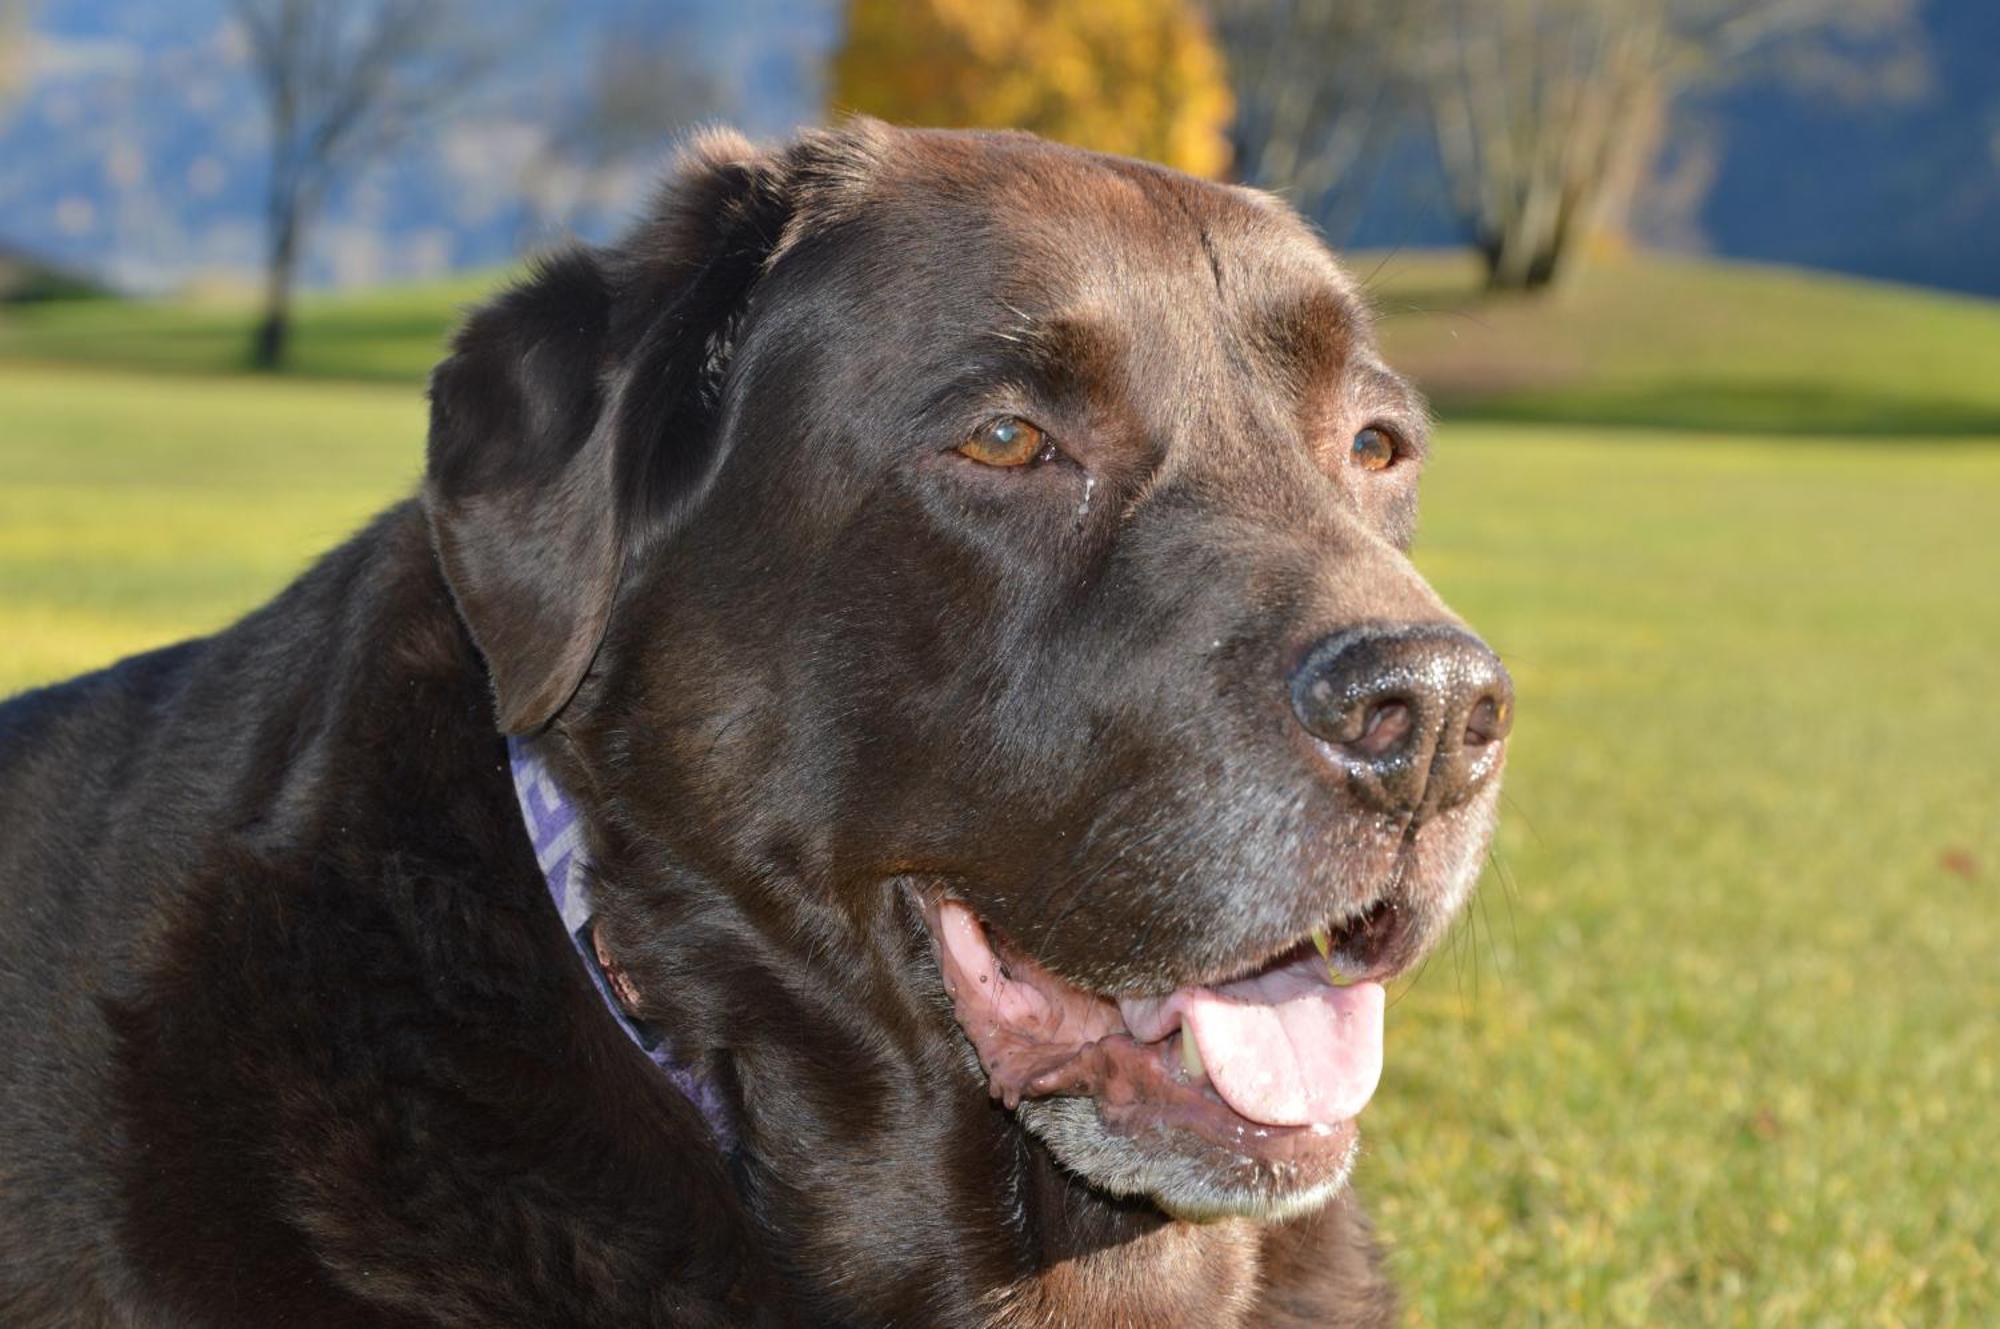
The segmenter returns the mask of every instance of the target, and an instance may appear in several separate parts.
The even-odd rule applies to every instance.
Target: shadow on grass
[[[1993,404],[1904,396],[1891,391],[1830,390],[1822,383],[1774,381],[1757,382],[1687,380],[1631,386],[1582,382],[1555,389],[1489,393],[1456,393],[1444,385],[1432,391],[1433,404],[1444,419],[1662,429],[1699,433],[1849,437],[1858,442],[1890,443],[1909,438],[1970,442],[2000,440],[2000,411]]]
[[[0,359],[147,372],[229,376],[252,371],[250,355],[254,317],[242,313],[106,302],[87,307],[73,302],[6,311],[0,318]],[[301,309],[283,374],[304,378],[421,383],[448,351],[449,338],[470,302],[452,301],[412,308]]]
[[[1838,437],[1880,444],[1911,438],[1966,441],[2000,439],[2000,395],[1970,383],[1957,395],[1949,374],[1914,384],[1885,369],[1876,380],[1846,380],[1832,368],[1817,376],[1812,358],[1768,376],[1745,364],[1728,373],[1659,378],[1651,365],[1599,374],[1531,365],[1532,379],[1496,360],[1513,378],[1471,380],[1472,369],[1487,369],[1486,358],[1474,355],[1468,364],[1412,365],[1442,416],[1456,420],[1672,430],[1687,433]],[[238,312],[82,300],[7,309],[0,318],[0,359],[177,374],[235,376],[247,373],[251,318]],[[416,302],[301,308],[289,363],[281,373],[302,379],[421,385],[448,350],[448,337],[478,293],[468,288]],[[1441,283],[1394,291],[1383,307],[1452,310],[1479,324],[1482,295]]]

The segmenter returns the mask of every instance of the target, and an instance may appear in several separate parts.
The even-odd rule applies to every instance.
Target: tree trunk
[[[282,368],[288,348],[291,328],[291,300],[297,265],[300,217],[297,198],[273,199],[269,214],[269,231],[263,312],[253,337],[250,357],[252,366],[258,370],[274,371]]]
[[[1570,234],[1559,230],[1537,235],[1511,229],[1505,236],[1490,236],[1480,242],[1478,248],[1486,270],[1486,289],[1491,292],[1532,293],[1542,291],[1554,283],[1563,270],[1570,245]]]
[[[1488,291],[1533,293],[1547,289],[1557,280],[1583,233],[1578,216],[1588,213],[1593,194],[1589,181],[1577,182],[1552,172],[1527,181],[1513,210],[1487,229],[1478,246],[1486,264]]]
[[[1554,203],[1537,199],[1482,238],[1478,246],[1486,267],[1486,286],[1490,292],[1536,292],[1550,285],[1561,267],[1569,234]]]
[[[1619,131],[1607,141],[1606,169],[1598,190],[1593,215],[1585,221],[1594,247],[1618,252],[1632,247],[1636,221],[1666,142],[1670,110],[1662,80],[1655,75],[1634,82],[1616,116]]]
[[[1488,237],[1477,245],[1486,269],[1486,290],[1496,293],[1533,293],[1542,291],[1553,285],[1562,272],[1568,257],[1572,236],[1567,230],[1557,229],[1537,235],[1516,229],[1503,236]]]

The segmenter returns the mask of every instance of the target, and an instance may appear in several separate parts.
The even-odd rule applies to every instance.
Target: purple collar
[[[595,923],[589,886],[591,871],[583,840],[583,825],[576,806],[565,795],[531,741],[509,737],[507,745],[514,786],[534,852],[545,877],[550,896],[575,949],[607,1009],[625,1033],[701,1113],[725,1151],[733,1152],[737,1143],[729,1109],[718,1088],[693,1068],[675,1059],[664,1037],[628,1012],[626,1001],[635,995],[623,976],[606,970],[595,940]]]

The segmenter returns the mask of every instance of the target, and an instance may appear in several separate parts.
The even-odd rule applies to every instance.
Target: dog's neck
[[[608,1011],[628,1037],[700,1111],[724,1151],[734,1151],[736,1144],[735,1122],[722,1091],[693,1068],[676,1059],[667,1041],[635,1014],[639,1004],[638,991],[599,940],[590,886],[590,866],[579,812],[531,740],[509,738],[508,752],[514,787],[528,835],[556,911],[578,957]]]
[[[1172,1221],[1149,1207],[1105,1198],[1065,1171],[1038,1145],[1024,1137],[988,1156],[992,1170],[982,1179],[996,1203],[961,1210],[958,1222],[978,1230],[965,1233],[930,1232],[901,1253],[867,1239],[845,1256],[874,1267],[874,1283],[926,1288],[924,1314],[941,1324],[1113,1326],[1375,1324],[1366,1290],[1375,1276],[1365,1260],[1355,1268],[1324,1269],[1317,1242],[1305,1243],[1312,1254],[1294,1270],[1256,1227],[1241,1221],[1200,1225]],[[755,1136],[755,1110],[739,1121],[728,1090],[733,1074],[719,1082],[699,1068],[705,1063],[678,1059],[667,1040],[635,1011],[672,1009],[695,994],[662,988],[660,972],[635,955],[646,981],[635,983],[598,934],[600,911],[590,892],[597,878],[587,852],[580,810],[559,782],[547,752],[531,741],[508,741],[514,789],[553,906],[606,1011],[708,1122],[718,1142],[749,1174],[797,1172],[792,1140],[771,1159],[750,1158],[744,1130]],[[923,1112],[938,1157],[991,1127],[985,1111],[964,1120],[941,1099]],[[1309,1314],[1293,1320],[1276,1297],[1281,1288],[1318,1279],[1339,1283],[1341,1294],[1325,1299],[1308,1294]],[[821,1126],[834,1132],[805,1141],[806,1154],[823,1160],[843,1153],[842,1127],[830,1120]],[[950,1296],[939,1291],[939,1267],[957,1268],[965,1283]],[[1341,1203],[1322,1218],[1338,1223],[1354,1222]],[[1352,1304],[1363,1312],[1354,1319],[1321,1317]],[[990,1253],[1005,1250],[1012,1257],[994,1262]],[[1294,1225],[1311,1232],[1321,1219]],[[822,1196],[839,1195],[843,1187],[828,1186]],[[907,1304],[872,1309],[901,1313]]]

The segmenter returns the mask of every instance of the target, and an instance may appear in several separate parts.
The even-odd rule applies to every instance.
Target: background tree
[[[1016,127],[1092,149],[1143,157],[1201,175],[1216,176],[1228,168],[1231,97],[1222,58],[1200,13],[1187,0],[1094,0],[1088,5],[1052,0],[850,0],[843,42],[833,61],[831,96],[834,108],[864,111],[903,123],[990,128]]]
[[[1384,56],[1409,49],[1414,35],[1401,31],[1411,12],[1400,6],[1363,0],[1209,0],[1206,7],[1227,60],[1237,110],[1231,129],[1235,169],[1243,181],[1283,192],[1300,208],[1336,232],[1342,228],[1330,212],[1350,212],[1361,194],[1353,185],[1369,159],[1398,135],[1407,125],[1411,91],[1407,81],[1384,66]]]
[[[1415,127],[1433,144],[1453,209],[1486,263],[1490,287],[1532,291],[1553,282],[1586,234],[1621,222],[1659,153],[1673,105],[1684,93],[1764,73],[1819,91],[1838,89],[1846,95],[1905,94],[1922,82],[1915,0],[1211,0],[1229,48],[1240,101],[1257,113],[1238,123],[1241,147],[1256,182],[1322,192],[1384,133]],[[1329,77],[1351,86],[1329,91]]]
[[[27,59],[30,34],[30,0],[0,0],[0,119],[10,109],[15,97],[25,88],[27,81]]]
[[[592,57],[589,75],[566,101],[548,113],[549,132],[523,166],[521,185],[532,231],[542,234],[578,229],[589,216],[615,211],[628,204],[636,178],[655,176],[672,137],[703,120],[728,118],[734,108],[728,89],[700,58],[696,36],[683,21],[657,33],[620,31],[601,38]]]
[[[1613,186],[1639,187],[1658,153],[1672,102],[1693,87],[1731,82],[1757,70],[1844,69],[1864,84],[1872,73],[1892,85],[1908,77],[1914,0],[1416,0],[1426,11],[1426,39],[1406,66],[1422,95],[1455,208],[1485,260],[1492,287],[1534,290],[1553,282],[1585,233],[1610,221],[1630,203]]]
[[[259,368],[275,368],[282,364],[289,340],[291,300],[305,239],[332,186],[345,172],[376,155],[464,93],[495,65],[498,49],[491,21],[451,0],[233,0],[270,118],[270,170],[265,202],[266,272],[263,311],[253,338],[251,360]]]

